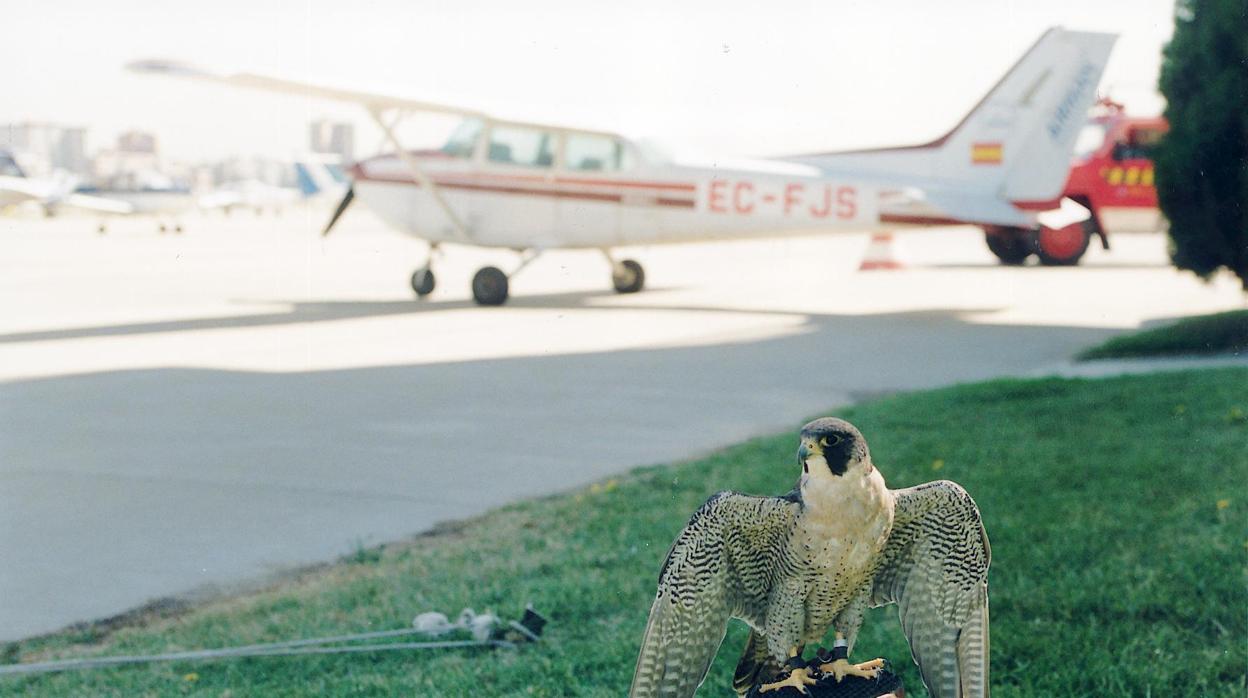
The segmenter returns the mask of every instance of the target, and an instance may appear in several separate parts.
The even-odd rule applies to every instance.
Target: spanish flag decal
[[[972,164],[978,164],[997,165],[1003,163],[1003,145],[999,142],[987,142],[983,143],[973,143],[971,147],[971,158]]]

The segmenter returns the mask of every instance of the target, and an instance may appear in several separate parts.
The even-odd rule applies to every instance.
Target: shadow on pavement
[[[391,540],[515,500],[562,491],[644,464],[688,458],[760,434],[791,428],[852,398],[1031,371],[1117,333],[1107,328],[1000,325],[969,323],[962,309],[870,315],[808,315],[798,331],[743,342],[292,373],[272,373],[170,368],[86,374],[0,383],[0,531],[1,641],[46,631],[80,620],[111,615],[154,598],[263,575],[280,568],[333,558],[360,544]],[[471,303],[299,303],[288,313],[7,335],[5,342],[43,339],[320,321],[469,307]],[[516,307],[638,308],[632,304],[586,306],[605,292],[515,298]]]

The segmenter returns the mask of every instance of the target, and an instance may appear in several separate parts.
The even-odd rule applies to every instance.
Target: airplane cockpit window
[[[466,118],[457,126],[441,149],[443,153],[458,158],[471,158],[475,150],[476,143],[483,128],[482,120],[475,118]]]
[[[526,127],[498,125],[492,128],[487,156],[490,162],[532,167],[552,167],[554,160],[554,134],[538,129]]]
[[[618,139],[602,135],[569,133],[565,145],[565,162],[568,169],[578,171],[600,171],[611,172],[630,168],[632,163],[623,145]]]

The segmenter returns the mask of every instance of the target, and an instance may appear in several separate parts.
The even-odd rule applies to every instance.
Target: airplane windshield
[[[457,126],[441,149],[442,152],[453,157],[462,158],[471,158],[474,152],[477,140],[483,128],[483,124],[481,120],[474,117],[465,119]]]
[[[564,157],[567,169],[582,171],[615,171],[631,169],[633,163],[623,145],[618,139],[604,135],[571,133],[566,137]]]

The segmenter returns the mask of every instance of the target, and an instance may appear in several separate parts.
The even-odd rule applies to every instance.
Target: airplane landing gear
[[[495,306],[503,304],[507,300],[509,293],[509,283],[507,275],[496,267],[488,266],[481,269],[474,275],[471,286],[474,299],[479,305],[488,306]]]
[[[633,259],[627,259],[612,266],[612,281],[615,291],[622,294],[639,292],[644,286],[645,276],[643,267]]]
[[[473,298],[479,305],[488,306],[495,306],[504,304],[509,296],[509,280],[529,265],[541,255],[542,250],[538,249],[516,251],[523,253],[520,263],[509,275],[496,267],[488,266],[481,269],[474,275],[471,286]]]
[[[434,258],[440,254],[440,249],[437,243],[431,243],[424,264],[416,269],[411,276],[409,282],[411,288],[419,298],[424,298],[431,294],[436,288],[436,277],[432,269]]]
[[[985,238],[988,248],[1000,261],[1004,265],[1015,266],[1023,264],[1032,252],[1032,247],[1026,235],[1026,231],[1020,228],[991,227],[985,229]]]
[[[617,262],[612,256],[610,250],[603,248],[601,251],[611,266],[612,274],[612,284],[615,291],[622,294],[639,292],[644,286],[645,280],[645,274],[642,265],[631,258]]]
[[[432,293],[436,286],[436,278],[432,270],[428,266],[417,269],[413,273],[410,280],[411,289],[422,299]]]

